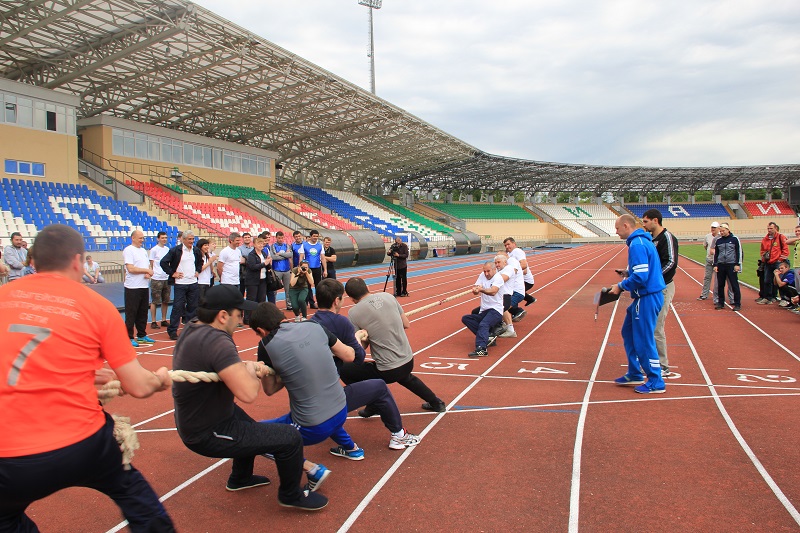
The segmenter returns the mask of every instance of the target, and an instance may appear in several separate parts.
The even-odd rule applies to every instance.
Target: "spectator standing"
[[[793,245],[792,261],[792,265],[795,270],[795,275],[800,275],[800,224],[794,228],[794,232],[795,236],[787,239],[787,245]]]
[[[244,232],[242,235],[242,244],[238,247],[242,257],[245,261],[240,264],[239,278],[240,282],[239,288],[243,296],[245,295],[246,287],[245,274],[246,268],[246,259],[252,250],[253,252],[254,247],[252,243],[252,235],[248,232]]]
[[[665,323],[668,312],[675,293],[675,285],[673,281],[678,263],[678,243],[677,238],[662,226],[663,220],[661,212],[657,209],[649,209],[642,215],[642,224],[645,230],[650,233],[658,254],[661,265],[661,271],[666,285],[663,291],[663,303],[658,316],[654,333],[661,369],[662,377],[670,375],[665,330]]]
[[[145,398],[169,388],[171,381],[166,367],[151,372],[140,365],[115,308],[108,300],[81,284],[84,259],[84,239],[74,230],[64,225],[50,225],[38,232],[36,247],[49,252],[35,261],[39,275],[24,278],[13,286],[0,288],[0,301],[11,304],[0,315],[0,367],[13,370],[0,383],[0,435],[0,531],[38,531],[36,525],[24,512],[30,504],[65,488],[79,486],[96,490],[113,498],[134,531],[174,531],[172,521],[145,478],[133,465],[124,467],[122,453],[113,435],[114,422],[99,403],[96,386],[118,379],[124,392],[135,398]],[[34,303],[37,295],[49,295],[48,306],[38,306],[37,315],[31,315],[24,306]],[[33,355],[16,368],[20,356],[31,351]],[[38,321],[45,317],[47,329]],[[106,361],[112,369],[102,368]]]
[[[400,236],[396,236],[392,245],[386,254],[394,261],[395,271],[395,297],[408,297],[407,284],[407,260],[409,256],[409,249]]]
[[[202,302],[205,296],[205,293],[212,284],[213,280],[213,266],[215,254],[210,249],[210,242],[206,239],[199,239],[197,243],[197,247],[200,251],[203,259],[203,265],[199,275],[198,274],[199,296],[199,302]]]
[[[491,260],[483,264],[483,271],[478,277],[472,290],[473,295],[480,295],[480,306],[477,314],[462,315],[462,322],[475,336],[475,350],[467,355],[471,357],[488,357],[488,348],[495,340],[490,338],[490,331],[502,322],[503,306],[503,296],[501,292],[504,280],[497,272],[495,265]]]
[[[304,257],[308,262],[309,271],[311,271],[315,286],[321,281],[322,277],[323,246],[319,239],[319,231],[313,228],[309,234],[309,239],[304,243],[303,248]],[[307,296],[307,303],[313,310],[318,308],[315,302],[313,291],[310,289]]]
[[[293,232],[293,239],[294,241],[291,245],[293,253],[292,260],[292,267],[298,267],[300,263],[304,256],[304,241],[303,236],[301,232],[297,230]]]
[[[170,321],[167,332],[171,340],[177,340],[177,332],[181,322],[188,323],[195,315],[199,300],[200,290],[198,283],[198,277],[203,268],[203,259],[201,251],[194,246],[194,233],[190,230],[185,230],[182,236],[182,243],[172,248],[162,259],[160,263],[162,270],[169,276],[168,283],[174,287],[174,298]]]
[[[151,329],[158,329],[162,326],[169,326],[167,319],[168,308],[171,298],[171,286],[168,282],[170,277],[162,270],[160,263],[164,256],[168,253],[170,249],[167,245],[167,233],[162,231],[157,233],[157,243],[149,252],[150,265],[153,271],[153,275],[150,281],[150,294],[151,302],[150,306],[151,318]],[[157,320],[156,312],[159,305],[161,306],[161,312],[162,320],[160,326]],[[181,242],[179,238],[178,245]]]
[[[8,268],[8,281],[14,281],[22,278],[25,274],[25,262],[27,258],[28,250],[23,245],[23,240],[20,232],[13,232],[11,235],[11,244],[5,247],[3,253],[3,259]]]
[[[331,245],[332,241],[330,237],[325,237],[323,240],[323,247],[324,251],[323,260],[323,278],[332,279],[336,279],[336,269],[335,265],[337,258],[335,249]]]
[[[220,283],[226,285],[233,285],[238,288],[240,285],[240,266],[245,262],[245,258],[241,254],[239,247],[241,242],[241,238],[240,234],[236,232],[232,232],[229,236],[229,245],[219,252],[217,267]]]
[[[634,391],[643,394],[665,393],[666,389],[662,376],[654,335],[657,318],[663,303],[663,291],[665,287],[659,257],[650,235],[640,228],[636,228],[636,221],[633,216],[626,214],[618,218],[615,224],[616,232],[620,238],[625,240],[628,247],[628,269],[629,277],[612,286],[610,292],[616,295],[624,291],[630,291],[632,302],[627,309],[622,329],[622,335],[628,361],[628,372],[614,381],[620,385],[635,385]]]
[[[788,259],[789,253],[787,238],[779,232],[779,226],[773,222],[768,223],[768,233],[762,240],[760,250],[760,259],[764,268],[763,279],[763,289],[757,304],[769,304],[778,301],[777,294],[777,289],[774,283],[774,272],[778,267],[779,263]]]
[[[733,306],[733,311],[741,311],[741,296],[738,277],[743,261],[743,251],[739,239],[731,233],[727,223],[721,223],[720,228],[720,236],[717,240],[715,246],[714,269],[717,276],[717,293],[718,301],[714,308],[720,310],[724,308],[725,300],[725,286],[726,280],[730,285],[734,295]]]
[[[100,283],[101,284],[105,282],[98,263],[94,262],[91,255],[87,255],[84,264],[84,272],[82,279],[85,283],[94,284]]]
[[[701,291],[701,295],[696,299],[700,300],[706,300],[711,292],[712,280],[714,277],[713,261],[714,255],[714,242],[719,234],[719,223],[715,221],[711,223],[710,233],[706,234],[703,245],[706,251],[706,256],[703,286]]]
[[[276,242],[272,244],[270,249],[273,262],[273,269],[281,281],[284,287],[286,310],[292,310],[291,302],[288,293],[290,287],[293,252],[291,246],[284,242],[285,237],[283,231],[279,231],[275,233]]]
[[[126,273],[124,284],[125,321],[128,334],[133,346],[137,347],[141,344],[154,344],[154,340],[147,336],[146,332],[149,296],[149,281],[153,274],[148,253],[142,246],[144,236],[142,230],[134,230],[131,235],[131,244],[123,250],[123,261],[125,265]],[[134,341],[134,325],[138,338]]]
[[[257,237],[254,242],[254,249],[246,258],[245,282],[246,286],[246,296],[247,300],[258,303],[266,301],[267,295],[267,276],[272,267],[272,260],[269,254],[264,252],[264,239]],[[244,312],[244,325],[249,323],[250,311]],[[274,304],[274,291],[272,296]]]

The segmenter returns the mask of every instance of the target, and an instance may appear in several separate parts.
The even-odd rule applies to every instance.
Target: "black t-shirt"
[[[334,262],[328,262],[326,267],[329,277],[331,274],[335,274],[336,271]],[[337,254],[333,247],[329,247],[324,249],[324,257],[330,257]]]
[[[175,409],[175,420],[179,435],[184,442],[192,442],[204,438],[212,428],[231,417],[234,410],[234,395],[222,381],[207,383],[187,383],[173,382],[172,390]],[[226,332],[201,323],[194,319],[184,329],[175,347],[172,368],[190,371],[219,372],[241,361],[232,337]]]

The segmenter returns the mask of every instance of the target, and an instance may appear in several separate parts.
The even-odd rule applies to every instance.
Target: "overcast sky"
[[[616,165],[703,166],[800,163],[800,0],[608,0],[597,2],[574,0],[384,0],[382,9],[374,11],[376,86],[378,96],[485,152],[541,161]],[[368,9],[354,0],[200,0],[196,3],[369,91]]]

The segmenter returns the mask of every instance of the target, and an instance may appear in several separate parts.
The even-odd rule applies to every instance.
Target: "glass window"
[[[45,165],[42,163],[33,163],[32,166],[32,174],[33,176],[37,176],[44,177],[45,175]]]
[[[233,166],[232,171],[235,172],[241,172],[242,167],[241,160],[242,162],[241,154],[239,153],[234,153],[232,158],[233,160]]]
[[[56,113],[52,111],[46,111],[46,129],[49,131],[56,131]]]
[[[135,143],[134,139],[132,135],[128,135],[129,132],[125,132],[124,145],[124,149],[123,154],[124,156],[133,157],[135,156]]]
[[[203,147],[203,166],[204,166],[208,168],[212,168],[213,167],[212,158],[212,149],[209,147]]]
[[[179,164],[183,163],[183,143],[179,141],[172,141],[172,163],[176,163]]]
[[[148,159],[158,161],[160,158],[160,148],[158,140],[158,137],[149,136],[149,150]]]
[[[222,168],[222,150],[220,149],[213,149],[213,168],[220,169]]]
[[[31,173],[31,163],[29,162],[20,162],[22,161],[18,162],[18,170],[19,174],[23,174],[30,175]]]
[[[18,172],[18,165],[16,160],[7,160],[9,159],[5,160],[5,172],[9,174],[17,174]]]
[[[266,176],[266,163],[264,159],[260,157],[258,164],[258,175],[261,176]]]
[[[184,163],[191,165],[194,164],[194,149],[193,145],[189,144],[190,143],[185,143],[184,148],[184,153],[183,155],[184,159]]]
[[[250,173],[250,162],[248,157],[243,155],[242,160],[242,165],[241,169],[242,173]]]
[[[194,145],[194,164],[198,166],[202,166],[203,164],[203,147],[198,145]]]
[[[168,139],[161,139],[161,161],[167,162],[171,162],[172,158],[172,150],[171,141]]]
[[[17,122],[22,126],[29,127],[33,127],[33,108],[32,101],[29,99],[19,97],[17,103],[18,101],[18,118]]]
[[[124,155],[124,137],[122,131],[116,129],[112,131],[112,153],[115,155]]]
[[[68,113],[66,119],[66,133],[70,135],[74,135],[76,134],[75,127],[75,119],[74,114],[70,113]]]
[[[141,159],[146,159],[148,155],[148,150],[147,135],[138,133],[135,136],[135,157]]]
[[[232,171],[233,167],[232,159],[232,155],[230,151],[225,150],[223,153],[223,169],[227,171]]]
[[[15,103],[8,103],[8,101],[5,105],[5,121],[9,123],[17,123],[17,107]]]

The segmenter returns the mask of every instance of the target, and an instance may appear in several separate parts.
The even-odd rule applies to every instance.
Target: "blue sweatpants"
[[[303,439],[304,446],[308,446],[320,443],[329,438],[341,446],[348,450],[354,449],[355,445],[348,433],[344,430],[343,426],[347,418],[347,407],[345,406],[341,411],[324,422],[314,426],[300,426],[293,421],[290,413],[278,418],[270,420],[263,420],[262,423],[271,423],[288,424],[293,426],[298,429]]]
[[[647,377],[646,385],[652,389],[659,389],[664,388],[665,384],[661,375],[661,369],[654,335],[657,318],[663,304],[663,295],[661,290],[635,299],[627,309],[625,318],[622,328],[622,335],[628,361],[628,376],[633,379],[643,379],[642,371],[643,369]]]
[[[493,309],[487,309],[476,314],[471,314],[462,316],[462,322],[472,333],[476,335],[476,342],[475,340],[476,349],[487,349],[489,333],[495,326],[502,322],[502,315]]]

